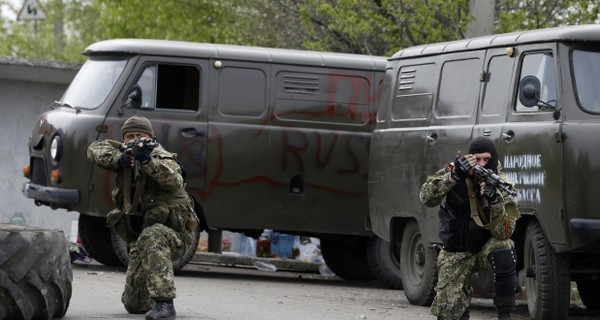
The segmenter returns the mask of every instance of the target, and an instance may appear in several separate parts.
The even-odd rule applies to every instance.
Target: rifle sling
[[[131,197],[132,177],[133,173],[131,168],[124,168],[123,171],[123,179],[122,186],[124,206],[125,210],[125,214],[131,214],[137,211],[142,193],[143,193],[145,176],[141,174],[136,183],[135,193],[133,199]]]
[[[487,219],[483,213],[476,198],[476,194],[474,190],[474,186],[472,178],[468,177],[465,180],[467,185],[469,201],[470,205],[471,216],[477,225],[487,230],[491,230],[503,219],[504,215],[500,215],[495,219],[491,222],[488,223]]]

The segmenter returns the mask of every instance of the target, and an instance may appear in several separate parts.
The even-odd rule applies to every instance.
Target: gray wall
[[[8,223],[15,212],[22,212],[25,218],[25,223],[33,226],[63,230],[67,238],[71,236],[71,224],[78,219],[78,214],[61,209],[53,210],[46,206],[39,207],[34,204],[33,200],[27,198],[21,194],[22,184],[28,180],[22,175],[22,168],[29,164],[28,143],[31,132],[38,116],[47,110],[52,102],[60,98],[80,66],[72,64],[61,64],[0,57],[0,177],[0,223]]]

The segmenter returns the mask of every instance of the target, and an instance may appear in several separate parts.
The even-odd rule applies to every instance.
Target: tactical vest
[[[461,180],[446,196],[446,201],[440,205],[439,216],[440,223],[439,232],[439,236],[445,250],[455,252],[463,252],[468,251],[474,253],[479,252],[485,243],[491,236],[490,232],[477,225],[471,217],[467,186],[465,180]]]

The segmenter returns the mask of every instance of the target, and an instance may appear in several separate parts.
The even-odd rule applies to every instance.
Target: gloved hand
[[[455,160],[452,174],[453,178],[457,179],[458,180],[462,180],[466,178],[468,174],[472,167],[468,161],[464,156],[460,156]]]
[[[136,148],[134,148],[138,150],[132,154],[136,161],[138,161],[142,164],[146,164],[150,162],[151,158],[150,153],[151,155],[151,151],[144,148],[139,148],[141,149]]]
[[[119,163],[120,167],[125,168],[130,168],[131,166],[131,155],[129,152],[129,150],[124,150],[121,154],[119,161]]]
[[[499,196],[496,190],[495,186],[494,186],[490,184],[486,184],[483,188],[483,196],[487,198],[490,204],[494,204],[498,202],[499,200]]]

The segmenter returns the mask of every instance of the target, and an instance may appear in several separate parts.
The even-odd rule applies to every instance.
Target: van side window
[[[219,73],[218,100],[218,110],[221,114],[231,116],[258,117],[262,115],[266,109],[267,95],[267,76],[264,71],[259,69],[229,66],[221,69]]]
[[[449,61],[445,62],[442,67],[438,99],[436,109],[436,116],[441,118],[446,117],[470,117],[478,104],[480,85],[481,63],[479,58]]]
[[[532,75],[535,76],[539,79],[541,86],[539,99],[552,105],[556,105],[557,93],[555,79],[555,65],[554,58],[551,52],[541,52],[535,53],[525,54],[522,62],[519,83],[524,77]],[[518,112],[537,112],[539,108],[528,108],[522,105],[519,101],[519,99],[515,99],[516,103],[515,110]],[[516,93],[518,98],[520,90]]]
[[[154,64],[146,67],[137,83],[140,87],[142,91],[142,96],[141,109],[169,109],[190,110],[197,111],[199,107],[200,72],[197,67],[193,66],[162,64]]]
[[[593,48],[585,48],[573,50],[572,55],[573,77],[575,85],[577,99],[581,108],[588,113],[600,114],[600,91],[598,85],[598,79],[600,79],[600,48],[595,47]]]
[[[511,84],[511,76],[513,69],[513,62],[516,60],[504,54],[503,55],[493,56],[489,61],[487,72],[489,79],[486,84],[485,89],[485,94],[483,98],[482,111],[482,116],[487,117],[500,115],[504,110],[508,97],[507,92],[509,92]]]
[[[429,116],[433,101],[433,93],[436,81],[436,71],[435,64],[431,63],[427,64],[404,66],[400,68],[395,89],[395,97],[392,109],[392,120],[396,121],[410,119],[414,120],[418,119],[422,120],[428,118]]]
[[[369,121],[369,92],[372,84],[365,78],[351,74],[335,73],[331,74],[305,73],[284,71],[278,73],[275,78],[275,96],[274,114],[279,120],[350,125],[366,125]]]

